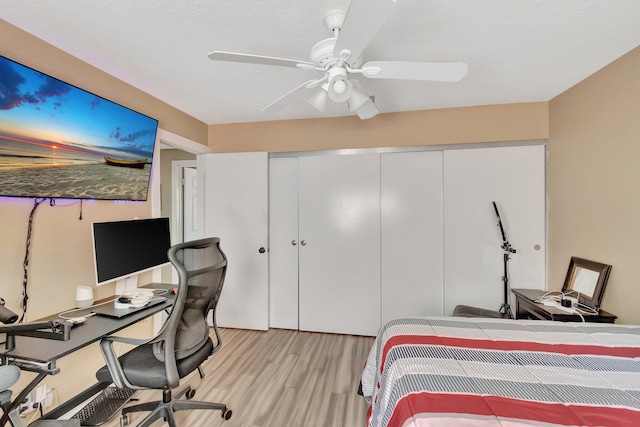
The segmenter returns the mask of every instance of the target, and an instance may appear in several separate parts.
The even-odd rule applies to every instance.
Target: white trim
[[[180,149],[197,155],[201,154],[210,153],[209,147],[189,139],[162,129],[158,129],[156,145],[153,158],[153,165],[160,165],[160,147],[161,143],[169,145],[174,148]],[[151,189],[152,217],[160,216],[161,210],[160,172],[158,167],[152,167],[151,176]],[[154,335],[158,333],[163,323],[162,313],[157,313],[153,318],[153,331]],[[161,282],[161,271],[158,267],[152,274],[152,280],[155,282]],[[171,221],[172,236],[175,225],[175,219]],[[172,269],[173,280],[177,280],[175,269]],[[172,214],[174,208],[172,205]]]
[[[171,205],[171,228],[172,244],[182,243],[184,239],[183,231],[184,227],[183,209],[184,197],[184,183],[183,185],[184,174],[183,169],[188,167],[197,168],[197,160],[176,160],[171,162],[172,175],[171,178],[171,193],[173,197]],[[172,275],[173,283],[177,283],[178,279],[177,271],[172,268]]]
[[[151,172],[151,186],[150,190],[151,202],[151,216],[156,217],[160,216],[161,210],[161,204],[160,171],[158,166],[160,165],[160,144],[164,143],[178,149],[198,155],[210,152],[209,147],[184,137],[162,129],[158,129],[156,139],[156,146],[153,157],[153,166]],[[153,280],[159,282],[161,277],[159,268],[153,275]],[[174,227],[172,222],[172,228]]]
[[[184,238],[183,233],[183,212],[178,207],[183,205],[183,169],[188,167],[197,168],[197,160],[176,160],[171,162],[172,175],[171,180],[171,190],[173,197],[171,209],[172,219],[171,223],[172,233],[171,232],[172,238],[174,244],[183,242]]]
[[[415,152],[426,151],[439,151],[461,149],[522,146],[539,145],[546,145],[549,141],[545,139],[531,140],[503,141],[493,142],[469,143],[446,144],[419,146],[378,147],[368,148],[347,149],[304,151],[276,152],[269,152],[269,157],[297,157],[323,155],[351,155],[356,154],[379,153]]]
[[[173,133],[162,129],[158,129],[158,137],[161,142],[167,144],[171,146],[197,155],[201,154],[205,154],[211,152],[210,147]]]
[[[160,143],[164,143],[176,148],[196,155],[210,153],[210,148],[192,140],[162,129],[158,129],[156,145],[153,158],[153,165],[160,165]],[[152,167],[151,176],[151,189],[152,217],[156,217],[160,215],[161,211],[160,170],[156,167]]]

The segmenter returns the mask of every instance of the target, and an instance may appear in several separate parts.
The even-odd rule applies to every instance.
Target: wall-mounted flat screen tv
[[[158,125],[157,120],[6,58],[0,55],[0,196],[12,196],[19,197],[142,201],[147,199],[152,161]]]

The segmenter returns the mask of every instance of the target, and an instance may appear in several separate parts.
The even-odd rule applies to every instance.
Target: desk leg
[[[518,319],[528,319],[529,317],[526,311],[521,309],[520,298],[516,296],[516,309],[515,318]]]
[[[27,396],[48,374],[46,373],[38,373],[36,377],[26,386],[8,406],[4,408],[5,412],[0,419],[0,426],[4,426],[7,422],[11,422],[12,427],[17,425],[11,420],[11,414],[13,410],[19,411],[20,404]]]

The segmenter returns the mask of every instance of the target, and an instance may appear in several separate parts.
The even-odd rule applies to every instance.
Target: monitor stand
[[[116,281],[116,287],[115,294],[118,295],[132,294],[136,291],[138,283],[138,274],[135,274]]]

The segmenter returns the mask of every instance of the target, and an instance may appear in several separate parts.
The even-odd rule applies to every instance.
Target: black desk
[[[57,360],[130,326],[154,314],[171,307],[175,296],[172,292],[163,295],[168,300],[118,319],[101,316],[90,316],[84,324],[72,328],[69,340],[65,341],[47,340],[39,338],[16,336],[15,340],[16,346],[13,350],[7,351],[4,344],[0,344],[0,364],[16,364],[20,369],[37,373],[37,375],[13,401],[10,410],[16,408],[23,399],[48,375],[55,375],[61,371],[56,365]],[[97,384],[71,400],[72,405],[64,405],[65,408],[76,406],[72,403],[85,400],[105,387],[109,384]],[[143,287],[148,288],[169,290],[177,285],[154,283]],[[87,316],[91,311],[90,307],[84,311],[73,312],[73,316]],[[57,314],[36,321],[60,320]],[[4,426],[9,410],[0,419],[0,426]],[[47,418],[51,418],[61,411],[58,408],[48,414]]]
[[[554,307],[544,305],[534,301],[544,295],[545,291],[533,289],[511,289],[516,298],[516,310],[515,315],[517,319],[533,319],[572,322],[581,322],[582,320],[578,315],[569,313]],[[598,314],[583,314],[585,322],[610,323],[614,323],[618,317],[601,309]]]

